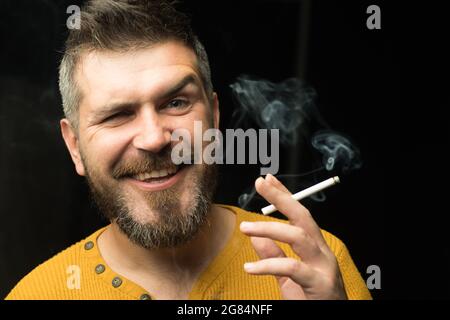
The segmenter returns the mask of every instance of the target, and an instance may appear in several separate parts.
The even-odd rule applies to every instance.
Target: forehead
[[[83,55],[77,69],[76,76],[77,83],[81,90],[82,96],[81,106],[92,108],[116,99],[124,100],[131,99],[135,100],[146,99],[148,95],[163,90],[186,75],[191,74],[199,81],[200,77],[198,73],[197,59],[193,51],[189,48],[177,42],[169,42],[142,49],[121,53],[109,51],[90,52]]]

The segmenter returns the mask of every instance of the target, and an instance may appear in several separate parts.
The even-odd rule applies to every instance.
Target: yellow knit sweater
[[[87,238],[73,245],[37,267],[20,281],[5,299],[113,299],[120,300],[152,299],[152,292],[148,292],[135,283],[116,273],[105,263],[98,249],[97,238],[105,228],[102,228]],[[274,276],[258,276],[247,274],[242,267],[245,262],[259,260],[249,238],[240,232],[239,227],[241,221],[281,221],[274,218],[248,212],[233,206],[223,206],[236,214],[236,226],[231,238],[224,248],[200,276],[189,295],[189,299],[281,299],[281,294]],[[343,278],[348,299],[371,299],[371,296],[348,251],[343,243],[333,235],[322,230],[325,239],[337,258]],[[288,245],[279,243],[288,256],[297,257]]]

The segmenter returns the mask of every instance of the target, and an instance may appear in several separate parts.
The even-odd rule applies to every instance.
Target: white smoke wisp
[[[312,146],[323,155],[322,159],[324,167],[329,171],[334,170],[340,171],[344,173],[361,168],[362,164],[360,153],[359,149],[345,136],[329,130],[323,130],[325,131],[320,131],[314,134],[311,140]]]
[[[314,101],[316,94],[313,88],[306,86],[300,79],[291,78],[279,83],[274,83],[267,80],[257,78],[246,75],[242,75],[237,78],[236,82],[230,85],[234,99],[237,101],[237,109],[232,117],[238,119],[234,121],[234,127],[240,126],[245,118],[249,118],[256,122],[259,127],[269,129],[280,129],[280,142],[285,145],[294,145],[298,142],[299,130],[303,124],[310,122],[316,113],[314,109]]]
[[[299,79],[290,78],[279,83],[275,83],[249,75],[240,75],[230,87],[236,107],[231,119],[231,127],[236,128],[247,125],[251,122],[261,128],[270,129],[279,129],[280,144],[292,148],[296,148],[299,153],[309,153],[313,156],[311,170],[299,173],[276,175],[283,180],[295,179],[297,185],[316,183],[322,173],[328,176],[331,171],[337,175],[346,173],[361,168],[362,164],[360,151],[350,138],[331,129],[318,110],[315,103],[317,95],[315,90]],[[255,189],[251,189],[239,197],[239,205],[244,208],[249,207],[250,202],[258,198]],[[315,201],[322,201],[326,199],[325,195],[321,192],[310,197]],[[302,138],[305,143],[300,143]],[[319,164],[316,157],[320,158]]]

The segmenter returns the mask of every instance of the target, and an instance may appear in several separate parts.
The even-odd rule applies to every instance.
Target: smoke
[[[355,145],[350,142],[350,139],[328,130],[315,133],[311,140],[312,146],[323,155],[322,160],[324,166],[326,170],[330,171],[334,169],[346,173],[352,170],[358,169],[363,165],[360,156],[360,151]]]
[[[276,84],[266,80],[260,79],[246,75],[243,75],[237,78],[236,82],[230,85],[232,93],[237,105],[237,108],[233,115],[234,128],[238,127],[247,118],[253,119],[260,128],[280,129],[280,140],[282,144],[291,145],[295,145],[299,137],[299,133],[298,128],[304,123],[310,121],[314,114],[314,101],[316,94],[313,89],[304,85],[300,80],[293,78],[288,79],[280,83]]]
[[[360,151],[350,138],[331,129],[319,112],[315,104],[317,96],[316,91],[299,79],[290,78],[279,83],[275,83],[249,75],[240,75],[230,87],[236,107],[231,119],[231,127],[235,128],[248,125],[252,122],[261,128],[270,129],[279,129],[280,141],[281,145],[299,148],[303,146],[300,152],[310,152],[313,158],[320,159],[312,164],[312,170],[305,172],[291,174],[277,175],[278,178],[291,179],[303,178],[305,183],[298,183],[307,185],[317,182],[319,173],[325,173],[342,174],[361,168],[362,164]],[[259,197],[253,189],[247,193],[242,194],[239,198],[239,205],[244,208],[255,198]],[[322,192],[310,197],[317,201],[322,201],[326,198]],[[299,145],[301,138],[310,149],[306,150],[305,145]]]

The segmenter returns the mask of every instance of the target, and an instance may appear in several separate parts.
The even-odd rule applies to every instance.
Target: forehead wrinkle
[[[82,55],[78,65],[77,76],[80,80],[81,93],[87,100],[88,107],[91,109],[97,105],[104,105],[109,102],[128,103],[140,103],[147,101],[153,97],[159,97],[158,92],[167,91],[166,87],[173,86],[174,81],[169,81],[169,79],[173,79],[175,75],[180,78],[189,74],[196,80],[192,82],[200,89],[203,89],[203,83],[200,77],[196,59],[192,59],[190,54],[167,58],[163,57],[159,59],[164,51],[156,51],[149,63],[150,64],[146,64],[145,57],[145,51],[139,58],[140,62],[134,64],[134,58],[139,55],[140,50],[122,53],[106,51],[89,51]],[[107,70],[103,78],[114,81],[102,86],[101,78],[95,76],[100,65],[100,70]],[[114,76],[110,73],[108,73],[108,69],[118,70],[119,75]],[[125,82],[120,75],[121,67],[124,67],[123,73]],[[91,73],[88,69],[91,66],[95,67]],[[107,65],[111,63],[114,63],[114,69]],[[98,83],[99,90],[95,91],[96,83]],[[164,68],[168,68],[169,72],[165,72]],[[125,57],[122,61],[119,57]],[[158,63],[162,58],[162,64]],[[152,74],[156,69],[156,75]],[[175,72],[169,69],[174,68]]]
[[[171,81],[156,84],[152,83],[150,87],[146,85],[141,88],[136,88],[134,85],[123,89],[124,93],[120,98],[113,98],[101,106],[96,113],[107,113],[118,108],[129,106],[127,107],[143,104],[149,101],[159,101],[167,99],[183,90],[191,85],[200,88],[199,78],[192,72],[184,73],[184,76],[177,76],[177,81],[173,81],[173,75]],[[118,90],[112,90],[117,94],[118,94]]]

